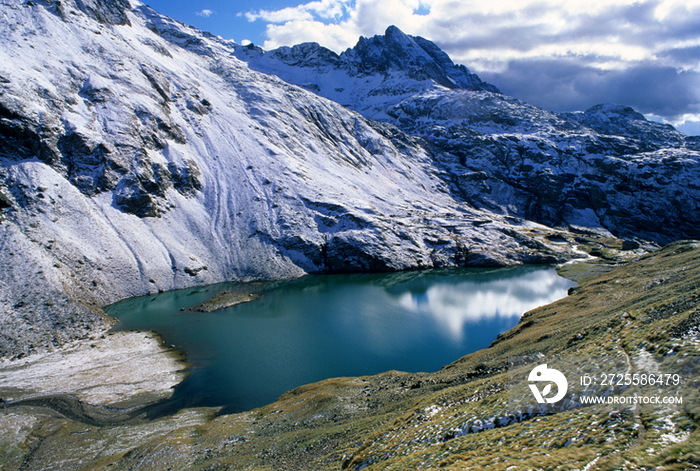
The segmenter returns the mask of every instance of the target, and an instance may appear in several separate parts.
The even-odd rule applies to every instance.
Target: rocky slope
[[[695,223],[700,215],[700,138],[686,136],[669,126],[649,121],[641,114],[628,107],[610,104],[595,106],[583,112],[554,114],[500,93],[497,88],[480,80],[461,66],[457,66],[433,43],[423,38],[405,35],[395,27],[389,27],[384,36],[361,38],[357,45],[338,56],[314,43],[265,52],[258,48],[236,46],[236,55],[255,69],[277,75],[285,80],[332,99],[368,117],[392,124],[416,138],[430,154],[444,181],[457,197],[479,208],[521,217],[551,226],[580,226],[606,229],[620,237],[641,237],[665,243],[676,238],[700,238],[700,227]]]

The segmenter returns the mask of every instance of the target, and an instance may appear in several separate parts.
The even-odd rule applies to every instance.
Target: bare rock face
[[[514,215],[551,226],[574,226],[603,227],[619,237],[639,237],[663,243],[678,239],[700,238],[700,230],[691,220],[700,216],[700,193],[696,182],[700,167],[700,154],[692,148],[692,141],[668,125],[651,122],[630,108],[616,105],[599,105],[582,113],[559,115],[523,105],[507,115],[507,98],[478,96],[474,97],[454,97],[436,102],[431,110],[425,112],[405,104],[395,115],[411,132],[422,133],[432,148],[436,159],[456,183],[465,199],[476,206]],[[496,132],[474,133],[476,128],[487,126],[481,119],[475,120],[473,110],[486,102],[491,111],[490,126],[501,128]],[[471,130],[464,124],[444,125],[460,118],[471,119]],[[458,100],[467,100],[479,106],[460,106],[454,109]],[[500,108],[511,121],[504,124],[496,111]],[[538,120],[545,125],[533,126]]]
[[[118,96],[114,82],[97,73],[80,75],[75,68],[68,70],[62,86],[72,93],[62,99],[47,89],[36,90],[40,98],[51,105],[47,111],[37,115],[30,107],[33,94],[15,88],[10,80],[3,82],[9,93],[0,99],[0,155],[11,161],[20,161],[37,158],[61,174],[82,193],[90,198],[113,190],[115,205],[123,211],[142,217],[158,217],[168,205],[165,189],[173,187],[183,195],[194,196],[201,188],[200,173],[196,163],[191,159],[181,162],[153,163],[148,153],[166,149],[168,141],[186,145],[186,138],[179,125],[172,122],[170,107],[170,85],[158,68],[139,63],[140,72],[151,87],[144,91],[160,105],[150,110],[143,107],[123,107],[123,97]],[[107,112],[124,111],[125,115],[117,120],[120,127],[115,134],[99,128],[94,121],[82,127],[73,120],[79,116],[74,109],[78,105],[85,106],[95,120],[98,108]],[[101,12],[95,19],[111,24],[129,24],[108,22],[116,19],[111,2],[96,2],[94,11],[90,5],[80,4],[91,12]],[[199,103],[198,113],[209,108]]]
[[[110,136],[100,136],[73,128],[69,125],[63,128],[36,122],[20,111],[12,112],[0,102],[0,111],[5,117],[0,124],[3,152],[9,160],[22,161],[35,156],[63,175],[86,196],[91,197],[107,192],[115,191],[115,204],[125,211],[143,217],[156,217],[167,203],[156,198],[166,199],[165,190],[172,186],[181,193],[192,196],[201,189],[200,173],[194,161],[180,163],[156,164],[151,161],[148,152],[165,148],[167,140],[184,144],[185,138],[177,126],[158,117],[137,111],[130,119],[134,122],[140,121],[143,125],[127,136],[126,142],[117,141]],[[83,88],[80,93],[91,103],[102,103],[103,97],[108,95],[107,89]]]
[[[102,24],[109,25],[131,25],[126,12],[131,9],[131,4],[126,0],[38,0],[26,2],[30,6],[34,6],[37,2],[62,18],[72,10],[79,10],[90,18]]]
[[[341,57],[348,64],[348,68],[354,73],[363,75],[377,73],[388,74],[399,71],[405,71],[408,77],[416,81],[432,80],[437,84],[450,89],[485,90],[496,93],[501,93],[496,86],[484,82],[475,74],[470,73],[464,65],[455,65],[446,53],[429,40],[421,37],[408,36],[395,26],[389,26],[383,36],[377,35],[371,38],[361,38],[355,47],[346,51]]]

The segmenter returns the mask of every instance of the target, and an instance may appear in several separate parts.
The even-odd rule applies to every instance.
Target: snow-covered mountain
[[[349,49],[339,55],[316,43],[305,43],[291,47],[283,47],[267,52],[256,46],[234,46],[235,55],[256,70],[279,76],[286,81],[307,89],[361,113],[366,117],[381,120],[388,120],[388,110],[409,98],[430,90],[438,89],[500,92],[496,86],[484,82],[464,66],[454,64],[447,54],[430,41],[420,37],[413,37],[405,34],[394,25],[386,29],[385,36],[362,37],[354,48]]]
[[[686,136],[669,126],[646,120],[644,116],[628,107],[609,104],[595,106],[584,112],[570,113],[551,113],[500,93],[496,87],[485,83],[462,66],[457,66],[433,43],[423,38],[407,36],[392,25],[384,35],[361,39],[355,47],[338,56],[317,44],[311,43],[264,52],[260,48],[236,46],[236,55],[256,70],[273,74],[359,112],[366,117],[389,123],[417,138],[433,159],[445,182],[457,195],[476,207],[516,216],[553,226],[603,227],[620,237],[641,237],[663,243],[680,238],[700,238],[700,138]]]
[[[313,44],[267,52],[234,44],[174,21],[133,0],[5,0],[0,6],[0,253],[0,356],[18,355],[100,332],[109,324],[98,307],[125,297],[221,281],[293,277],[316,271],[389,270],[461,265],[500,265],[562,261],[580,256],[566,224],[659,240],[697,235],[698,143],[669,128],[649,122],[629,109],[607,106],[571,115],[549,113],[503,95],[451,60],[431,42],[390,28],[386,35],[364,40],[340,56]],[[527,219],[562,226],[555,230]]]

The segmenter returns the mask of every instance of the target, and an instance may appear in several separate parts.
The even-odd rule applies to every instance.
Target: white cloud
[[[347,33],[323,45],[339,52],[353,45],[360,35],[382,34],[388,25],[396,25],[408,34],[419,35],[449,46],[456,59],[487,58],[504,61],[515,57],[594,54],[617,57],[624,61],[652,58],[658,49],[673,48],[685,41],[698,42],[697,30],[686,30],[684,37],[682,31],[687,19],[700,15],[700,0],[598,0],[576,1],[531,0],[471,1],[434,0],[320,0],[274,11],[260,10],[244,14],[249,21],[261,20],[276,25],[269,29],[265,47],[270,48],[286,45],[294,32],[297,44],[313,37],[322,37],[328,26],[341,26]]]
[[[700,136],[700,114],[696,115],[692,115],[691,118],[679,124],[676,124],[677,129],[689,136]]]
[[[424,0],[321,0],[273,11],[264,10],[252,11],[242,14],[250,21],[262,20],[268,23],[266,31],[268,38],[262,46],[266,49],[272,49],[285,45],[289,46],[303,42],[315,41],[337,52],[341,52],[355,44],[360,36],[370,36],[376,34],[382,34],[388,25],[395,25],[411,34],[419,27],[424,17],[413,13],[422,6],[430,7]]]
[[[355,45],[359,37],[355,32],[346,28],[341,24],[319,24],[316,22],[308,20],[301,20],[286,23],[282,25],[272,24],[268,24],[266,28],[266,33],[269,38],[276,38],[265,41],[263,47],[269,50],[284,45],[293,45],[305,42],[316,42],[334,50],[341,51],[345,49],[342,45],[347,44]]]
[[[206,18],[210,16],[214,13],[212,10],[208,9],[204,9],[200,11],[195,13],[198,16],[204,17]]]
[[[675,119],[671,120],[664,119],[663,117],[652,114],[647,115],[647,118],[651,120],[673,125],[675,128],[689,136],[700,136],[700,113],[696,114],[685,114],[680,116]]]
[[[293,7],[288,7],[277,11],[261,10],[248,12],[243,15],[250,21],[261,20],[271,23],[283,23],[299,21],[309,21],[317,19],[323,19],[327,20],[340,18],[346,11],[350,2],[349,0],[319,0]]]
[[[614,73],[637,68],[649,70],[651,64],[667,70],[700,73],[700,0],[495,0],[488,2],[471,0],[319,0],[276,11],[258,11],[245,14],[249,21],[267,21],[265,49],[311,41],[317,42],[337,52],[353,46],[359,37],[383,34],[387,26],[394,24],[408,34],[422,36],[433,41],[441,47],[458,63],[463,63],[476,72],[497,74],[507,72],[513,63],[555,59],[584,68],[593,76],[616,78]],[[650,108],[639,111],[657,113],[667,118],[677,120],[691,109],[663,110]],[[687,91],[691,101],[698,96],[699,84]]]

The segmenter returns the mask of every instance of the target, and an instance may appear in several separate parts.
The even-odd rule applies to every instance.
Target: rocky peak
[[[617,104],[611,104],[598,104],[584,111],[584,115],[591,119],[596,119],[603,122],[617,122],[631,120],[647,121],[647,119],[640,113],[636,111],[631,107]]]
[[[451,89],[487,90],[492,92],[501,93],[496,87],[482,81],[474,74],[470,73],[466,67],[454,64],[447,54],[432,42],[421,37],[415,37],[405,34],[395,26],[389,26],[383,36],[377,35],[371,38],[361,37],[356,46],[347,50],[341,55],[342,59],[355,67],[358,73],[367,74],[378,73],[387,73],[391,71],[406,71],[410,77],[420,80],[433,79],[436,83]]]
[[[103,24],[120,25],[130,24],[129,20],[126,14],[127,10],[132,9],[128,0],[75,0],[76,5],[79,9],[92,18]]]
[[[669,125],[647,120],[645,116],[628,106],[608,103],[596,105],[582,112],[564,114],[565,117],[592,129],[601,134],[608,135],[617,135],[635,138],[644,141],[650,149],[668,146],[683,146],[686,139],[684,135]]]
[[[348,56],[355,58],[358,65],[381,71],[406,69],[412,67],[424,65],[432,60],[428,54],[410,37],[394,26],[390,26],[386,31],[384,36],[376,35],[371,38],[361,37],[353,50],[354,54]]]
[[[308,42],[289,47],[281,47],[270,52],[271,57],[275,58],[288,65],[300,67],[337,66],[340,62],[340,56],[334,52],[314,42]]]

